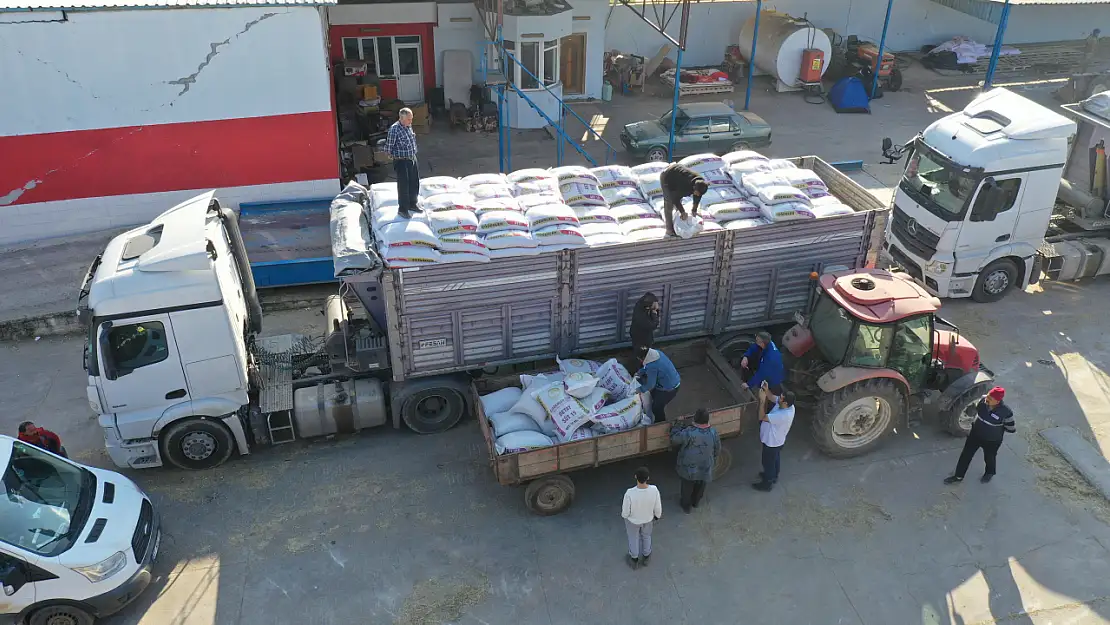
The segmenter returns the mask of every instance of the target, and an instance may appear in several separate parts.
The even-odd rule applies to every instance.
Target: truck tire
[[[1018,272],[1017,268],[1012,261],[1005,259],[999,259],[989,264],[980,274],[972,292],[972,300],[981,303],[990,303],[1000,300],[1006,295],[1016,282]]]
[[[199,418],[190,418],[171,423],[162,433],[160,437],[162,456],[177,468],[188,470],[201,470],[214,468],[222,464],[230,458],[235,447],[234,437],[227,427],[215,420]]]
[[[456,425],[468,412],[467,392],[470,382],[460,377],[444,376],[430,378],[418,379],[400,384],[392,389],[391,400],[404,423],[413,431],[420,434],[431,434],[445,431]]]
[[[525,503],[529,510],[540,516],[552,516],[560,513],[569,508],[575,498],[576,490],[573,481],[565,475],[553,475],[530,482],[525,489]]]
[[[732,465],[733,460],[731,452],[726,447],[722,446],[715,463],[712,476],[714,480],[719,479],[729,471]]]
[[[850,458],[868,453],[879,446],[896,425],[902,416],[904,402],[902,391],[897,381],[887,378],[873,378],[854,383],[836,391],[822,395],[819,399],[810,424],[814,440],[818,448],[826,455],[835,458]]]
[[[95,621],[94,617],[86,610],[75,605],[63,604],[57,604],[40,608],[31,613],[26,622],[30,625],[93,625]]]
[[[755,335],[748,333],[731,333],[715,339],[714,343],[720,353],[738,373],[741,371],[740,362],[748,348],[755,342]]]

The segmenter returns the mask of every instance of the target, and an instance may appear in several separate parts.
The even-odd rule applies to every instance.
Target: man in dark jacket
[[[745,382],[741,388],[760,388],[765,380],[770,395],[776,398],[782,395],[782,384],[785,379],[785,371],[781,353],[773,341],[769,332],[761,331],[756,334],[755,343],[746,351],[741,361],[741,375]]]
[[[976,419],[966,440],[954,474],[943,481],[948,485],[962,481],[976,452],[981,448],[984,452],[985,472],[980,481],[984,483],[990,482],[996,472],[996,457],[1005,432],[1015,433],[1016,429],[1013,413],[1003,402],[1005,392],[1002,387],[995,387],[978,403]]]
[[[638,352],[641,347],[649,348],[653,347],[655,330],[659,327],[661,307],[658,298],[649,291],[638,300],[633,311],[629,332],[634,352]]]
[[[709,186],[703,176],[682,165],[676,163],[671,165],[660,174],[660,180],[664,201],[663,211],[668,236],[677,236],[674,227],[674,220],[672,209],[677,210],[682,217],[686,218],[686,212],[682,205],[683,198],[692,196],[692,214],[696,217],[701,198],[708,190]]]
[[[32,421],[25,421],[18,426],[18,440],[25,442],[60,456],[69,458],[61,443],[60,438],[56,433],[37,426]]]
[[[680,495],[680,504],[685,513],[690,513],[692,507],[697,507],[705,492],[708,483],[712,480],[714,467],[721,450],[721,441],[718,433],[710,424],[710,414],[704,409],[700,409],[695,412],[692,425],[687,419],[673,423],[670,434],[671,445],[679,447],[676,470],[681,480]]]
[[[642,365],[635,377],[639,385],[638,390],[642,393],[650,393],[653,419],[656,423],[666,421],[666,407],[676,396],[682,379],[676,368],[667,356],[659,350],[641,347],[637,350],[637,356]]]

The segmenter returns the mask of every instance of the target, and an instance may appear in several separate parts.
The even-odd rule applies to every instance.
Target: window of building
[[[507,61],[508,70],[506,74],[518,87],[524,90],[535,90],[541,88],[540,81],[546,86],[554,85],[559,81],[560,45],[560,40],[519,42],[519,52],[516,51],[517,43],[506,39],[504,43],[506,51],[517,58],[519,65],[514,64],[511,59]]]
[[[366,61],[368,66],[368,73],[374,74],[381,78],[396,78],[394,47],[394,39],[399,43],[419,43],[420,36],[403,36],[393,37],[384,36],[380,37],[342,38],[344,59],[358,59]]]

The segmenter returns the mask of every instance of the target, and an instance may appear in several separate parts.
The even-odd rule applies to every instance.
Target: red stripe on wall
[[[221,188],[336,178],[339,169],[334,120],[331,111],[300,114],[0,137],[0,154],[6,155],[0,173],[0,206],[71,199],[210,188]]]

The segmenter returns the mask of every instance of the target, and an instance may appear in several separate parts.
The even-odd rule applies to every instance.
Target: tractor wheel
[[[888,90],[892,92],[896,92],[900,90],[903,84],[903,73],[895,66],[891,71],[888,81]]]
[[[848,458],[863,455],[878,447],[902,416],[904,403],[903,394],[896,380],[885,378],[874,378],[855,383],[820,398],[811,420],[811,427],[816,445],[825,454],[834,458]]]
[[[972,426],[977,417],[977,404],[989,388],[989,383],[982,383],[973,386],[959,395],[952,403],[950,408],[941,414],[941,425],[945,431],[954,436],[965,437],[970,433]]]

